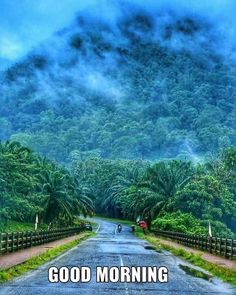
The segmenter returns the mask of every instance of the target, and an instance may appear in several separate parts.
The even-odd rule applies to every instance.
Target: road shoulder
[[[139,229],[135,234],[140,238],[147,240],[151,244],[156,247],[157,251],[161,251],[165,250],[180,258],[189,262],[196,266],[201,268],[205,270],[214,276],[219,278],[226,282],[236,286],[236,262],[208,253],[204,253],[196,249],[190,248],[172,241],[160,238],[150,233],[151,234],[144,235]]]
[[[85,240],[95,235],[93,232],[83,232],[81,234],[42,245],[23,250],[19,257],[17,257],[20,251],[6,255],[0,257],[0,284],[9,281],[18,276],[22,275],[31,270],[35,269],[41,265],[53,259],[67,251],[75,247],[80,243]]]

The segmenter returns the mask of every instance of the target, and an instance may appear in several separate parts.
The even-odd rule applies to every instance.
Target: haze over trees
[[[227,26],[208,16],[191,12],[187,9],[180,10],[174,5],[167,7],[140,5],[122,1],[115,5],[112,16],[94,14],[87,11],[79,13],[71,25],[55,34],[19,61],[0,73],[0,95],[1,99],[0,114],[0,138],[3,142],[0,148],[0,215],[2,224],[14,220],[33,223],[36,212],[43,223],[58,226],[73,224],[74,217],[81,213],[90,214],[94,211],[107,216],[127,218],[134,220],[139,216],[147,219],[152,225],[162,229],[198,233],[206,233],[208,222],[212,221],[214,234],[233,236],[236,229],[236,180],[235,176],[236,154],[236,102],[236,64],[234,52],[231,47],[235,45],[228,35]]]
[[[102,15],[98,16],[81,12],[71,26],[57,33],[53,37],[31,52],[26,57],[3,72],[0,78],[0,92],[2,104],[0,110],[1,131],[0,136],[4,140],[11,138],[24,144],[41,154],[68,164],[74,151],[78,150],[83,153],[98,153],[102,158],[149,159],[153,160],[176,157],[191,159],[202,157],[207,153],[236,144],[235,129],[236,120],[235,103],[235,62],[230,51],[223,55],[225,38],[217,31],[216,24],[209,18],[193,15],[186,11],[178,13],[175,8],[150,10],[123,3],[116,7],[118,15],[113,20],[109,20]],[[123,7],[130,10],[129,14],[122,12]]]

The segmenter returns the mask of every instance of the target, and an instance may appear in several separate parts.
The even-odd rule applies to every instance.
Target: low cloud
[[[236,5],[236,1],[232,0],[212,0],[206,1],[184,0],[162,0],[158,1],[154,0],[125,0],[121,1],[109,0],[88,0],[84,1],[72,0],[40,0],[36,1],[32,0],[1,0],[0,7],[2,15],[0,21],[0,58],[9,59],[13,61],[21,57],[44,40],[48,38],[55,32],[69,25],[74,19],[76,14],[82,11],[85,18],[94,17],[100,18],[114,25],[119,17],[123,15],[129,15],[139,7],[146,10],[155,17],[162,11],[174,11],[176,15],[184,15],[184,14],[204,17],[213,24],[216,31],[221,37],[221,51],[227,54],[235,48],[236,22],[235,17]]]
[[[56,31],[61,29],[70,24],[70,23],[74,18],[76,13],[82,9],[89,8],[92,4],[92,6],[98,1],[92,0],[81,1],[75,0],[36,0],[38,1],[30,0],[1,0],[0,3],[1,14],[0,23],[0,58],[5,58],[13,61],[21,57],[42,41],[48,38]]]

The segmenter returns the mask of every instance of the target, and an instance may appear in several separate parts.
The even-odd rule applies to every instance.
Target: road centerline
[[[125,286],[125,294],[128,295],[129,295],[129,293],[128,286],[126,282],[124,282]],[[122,268],[124,265],[124,263],[121,255],[119,255],[120,260],[120,264]]]

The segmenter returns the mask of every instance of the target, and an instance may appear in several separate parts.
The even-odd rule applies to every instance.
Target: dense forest
[[[73,160],[73,170],[76,177],[88,190],[89,194],[94,197],[96,212],[107,216],[128,218],[135,221],[138,216],[147,220],[149,224],[160,229],[201,234],[208,234],[208,222],[211,221],[214,235],[234,236],[233,232],[236,232],[236,148],[230,148],[223,151],[215,157],[211,157],[203,164],[196,164],[179,160],[173,160],[159,161],[156,163],[132,160],[108,160],[96,157],[91,157],[82,162],[79,156]]]
[[[94,213],[133,220],[140,216],[148,221],[149,225],[160,229],[203,234],[207,233],[209,220],[212,225],[214,235],[235,236],[236,228],[236,87],[236,62],[232,52],[225,49],[229,41],[210,18],[184,11],[178,12],[173,9],[149,9],[120,1],[116,6],[115,18],[80,12],[72,24],[56,33],[17,62],[0,71],[0,141],[0,229],[5,228],[10,221],[33,223],[37,213],[41,225],[54,227],[72,225],[79,214],[90,215]]]
[[[236,144],[236,109],[235,100],[236,68],[230,54],[226,55],[220,52],[224,43],[211,21],[200,16],[166,10],[152,12],[133,6],[130,14],[122,13],[113,21],[81,13],[70,27],[56,33],[53,37],[36,48],[23,59],[2,72],[0,79],[0,94],[1,98],[0,119],[1,126],[0,135],[2,140],[12,139],[20,142],[47,157],[65,163],[69,163],[74,152],[79,151],[85,155],[95,154],[104,158],[143,159],[155,160],[163,158],[175,158],[195,160],[200,159],[207,153]],[[123,4],[123,8],[129,9],[128,4]]]
[[[216,157],[210,159],[204,164],[196,164],[179,160],[168,160],[155,163],[135,160],[112,160],[94,156],[89,157],[84,161],[79,154],[74,157],[70,171],[54,163],[35,155],[27,148],[23,147],[17,142],[9,142],[0,146],[0,179],[1,183],[0,200],[0,226],[12,220],[22,222],[33,222],[37,213],[40,218],[40,222],[54,227],[59,226],[72,225],[79,214],[90,215],[95,211],[105,216],[130,219],[135,221],[137,217],[144,218],[152,226],[160,229],[201,234],[206,234],[208,229],[208,221],[212,224],[214,234],[232,237],[236,229],[236,148],[230,148],[223,151]]]
[[[9,142],[0,145],[0,181],[1,185],[0,194],[0,228],[6,228],[9,221],[14,221],[30,223],[34,223],[36,214],[39,216],[40,223],[49,226],[55,227],[69,225],[73,224],[75,215],[83,214],[85,215],[93,213],[93,206],[92,202],[86,195],[73,174],[63,167],[33,154],[28,148],[22,146],[16,142]]]

